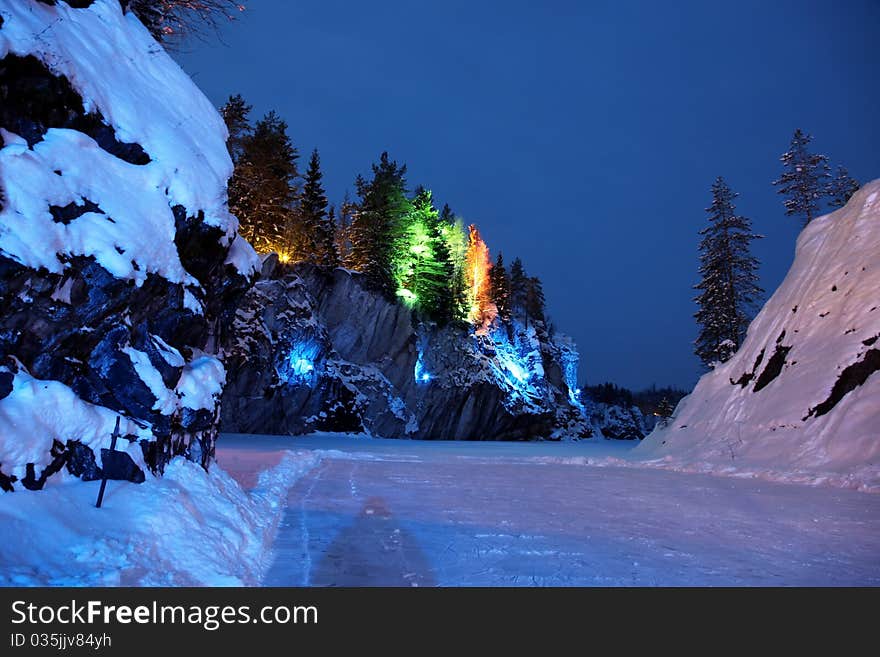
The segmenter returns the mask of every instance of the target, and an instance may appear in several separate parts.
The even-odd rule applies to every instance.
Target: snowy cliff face
[[[124,14],[118,0],[97,0],[73,3],[20,0],[0,4],[0,392],[0,487],[40,488],[55,471],[95,479],[100,473],[99,447],[107,447],[117,414],[122,416],[120,445],[140,467],[159,473],[174,454],[184,454],[206,466],[212,452],[225,367],[214,355],[257,263],[254,252],[236,233],[237,223],[226,208],[226,182],[233,169],[225,147],[226,130],[216,110],[132,14]]]
[[[480,339],[461,327],[429,328],[414,325],[411,310],[364,288],[360,275],[343,270],[327,271],[306,264],[275,271],[270,259],[264,276],[248,294],[235,321],[236,344],[227,359],[229,383],[223,397],[223,429],[230,432],[296,434],[317,430],[363,432],[382,437],[444,439],[505,439],[587,437],[591,430],[574,395],[568,392],[577,368],[577,353],[570,341],[558,335],[551,339],[541,325],[515,328],[509,335],[503,327]]]
[[[702,378],[691,395],[682,400],[668,425],[653,432],[639,448],[644,455],[685,462],[700,462],[826,474],[852,486],[880,485],[880,179],[864,186],[845,207],[810,223],[799,237],[795,261],[783,283],[751,324],[745,342],[733,358]]]

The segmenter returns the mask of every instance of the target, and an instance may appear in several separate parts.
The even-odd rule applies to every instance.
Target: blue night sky
[[[697,281],[697,231],[704,225],[711,181],[721,174],[740,195],[739,208],[767,238],[755,245],[768,295],[780,283],[792,261],[799,222],[785,215],[771,182],[781,172],[778,160],[796,126],[814,135],[814,146],[863,182],[880,176],[880,3],[876,0],[742,0],[738,2],[502,1],[382,2],[245,0],[249,10],[222,31],[222,40],[191,41],[176,57],[218,106],[230,93],[242,93],[259,115],[274,108],[289,122],[291,136],[304,157],[315,146],[321,151],[329,196],[336,203],[384,149],[408,165],[410,188],[423,183],[467,221],[477,223],[494,253],[522,257],[529,273],[542,277],[553,322],[577,341],[582,355],[581,376],[592,383],[608,380],[630,387],[671,384],[692,387],[701,372],[691,344],[695,336],[693,286]]]

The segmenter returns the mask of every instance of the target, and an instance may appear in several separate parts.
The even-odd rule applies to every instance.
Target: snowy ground
[[[275,458],[260,458],[260,465],[242,458],[241,472],[235,475],[248,483],[247,490],[219,467],[208,473],[195,464],[178,457],[171,462],[161,480],[149,476],[143,485],[109,481],[102,509],[94,508],[99,482],[83,482],[66,474],[53,477],[42,491],[0,493],[0,586],[235,586],[259,584],[272,560],[271,547],[291,484],[320,460],[318,453],[280,451]]]
[[[66,477],[51,481],[43,491],[0,494],[0,585],[403,585],[880,585],[880,495],[826,486],[812,486],[644,467],[629,452],[635,444],[616,441],[551,443],[471,443],[386,440],[341,436],[278,437],[224,435],[218,445],[218,465],[209,474],[180,458],[171,463],[165,477],[142,485],[110,482],[103,510],[93,508],[98,485]]]
[[[224,436],[219,445],[219,463],[246,481],[264,459],[277,460],[282,449],[321,450],[322,460],[294,484],[275,544],[274,559],[263,582],[267,585],[407,585],[880,585],[880,496],[849,490],[638,467],[628,455],[633,443],[616,442],[542,443],[449,443],[383,440],[335,436],[277,437]]]

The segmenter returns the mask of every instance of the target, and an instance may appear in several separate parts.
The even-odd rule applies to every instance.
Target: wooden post
[[[111,440],[110,451],[115,451],[117,440],[119,436],[120,422],[120,417],[117,415],[114,431],[111,435]],[[96,504],[96,508],[101,508],[107,483],[107,478],[105,474],[102,479]]]

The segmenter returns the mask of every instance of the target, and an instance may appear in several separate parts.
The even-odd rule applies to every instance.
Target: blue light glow
[[[420,351],[414,368],[414,377],[417,382],[428,383],[432,380],[432,375],[427,371],[423,362],[423,355]]]
[[[276,369],[280,380],[287,383],[297,385],[313,385],[317,379],[316,364],[321,351],[320,345],[313,339],[303,338],[292,343],[289,352]]]

